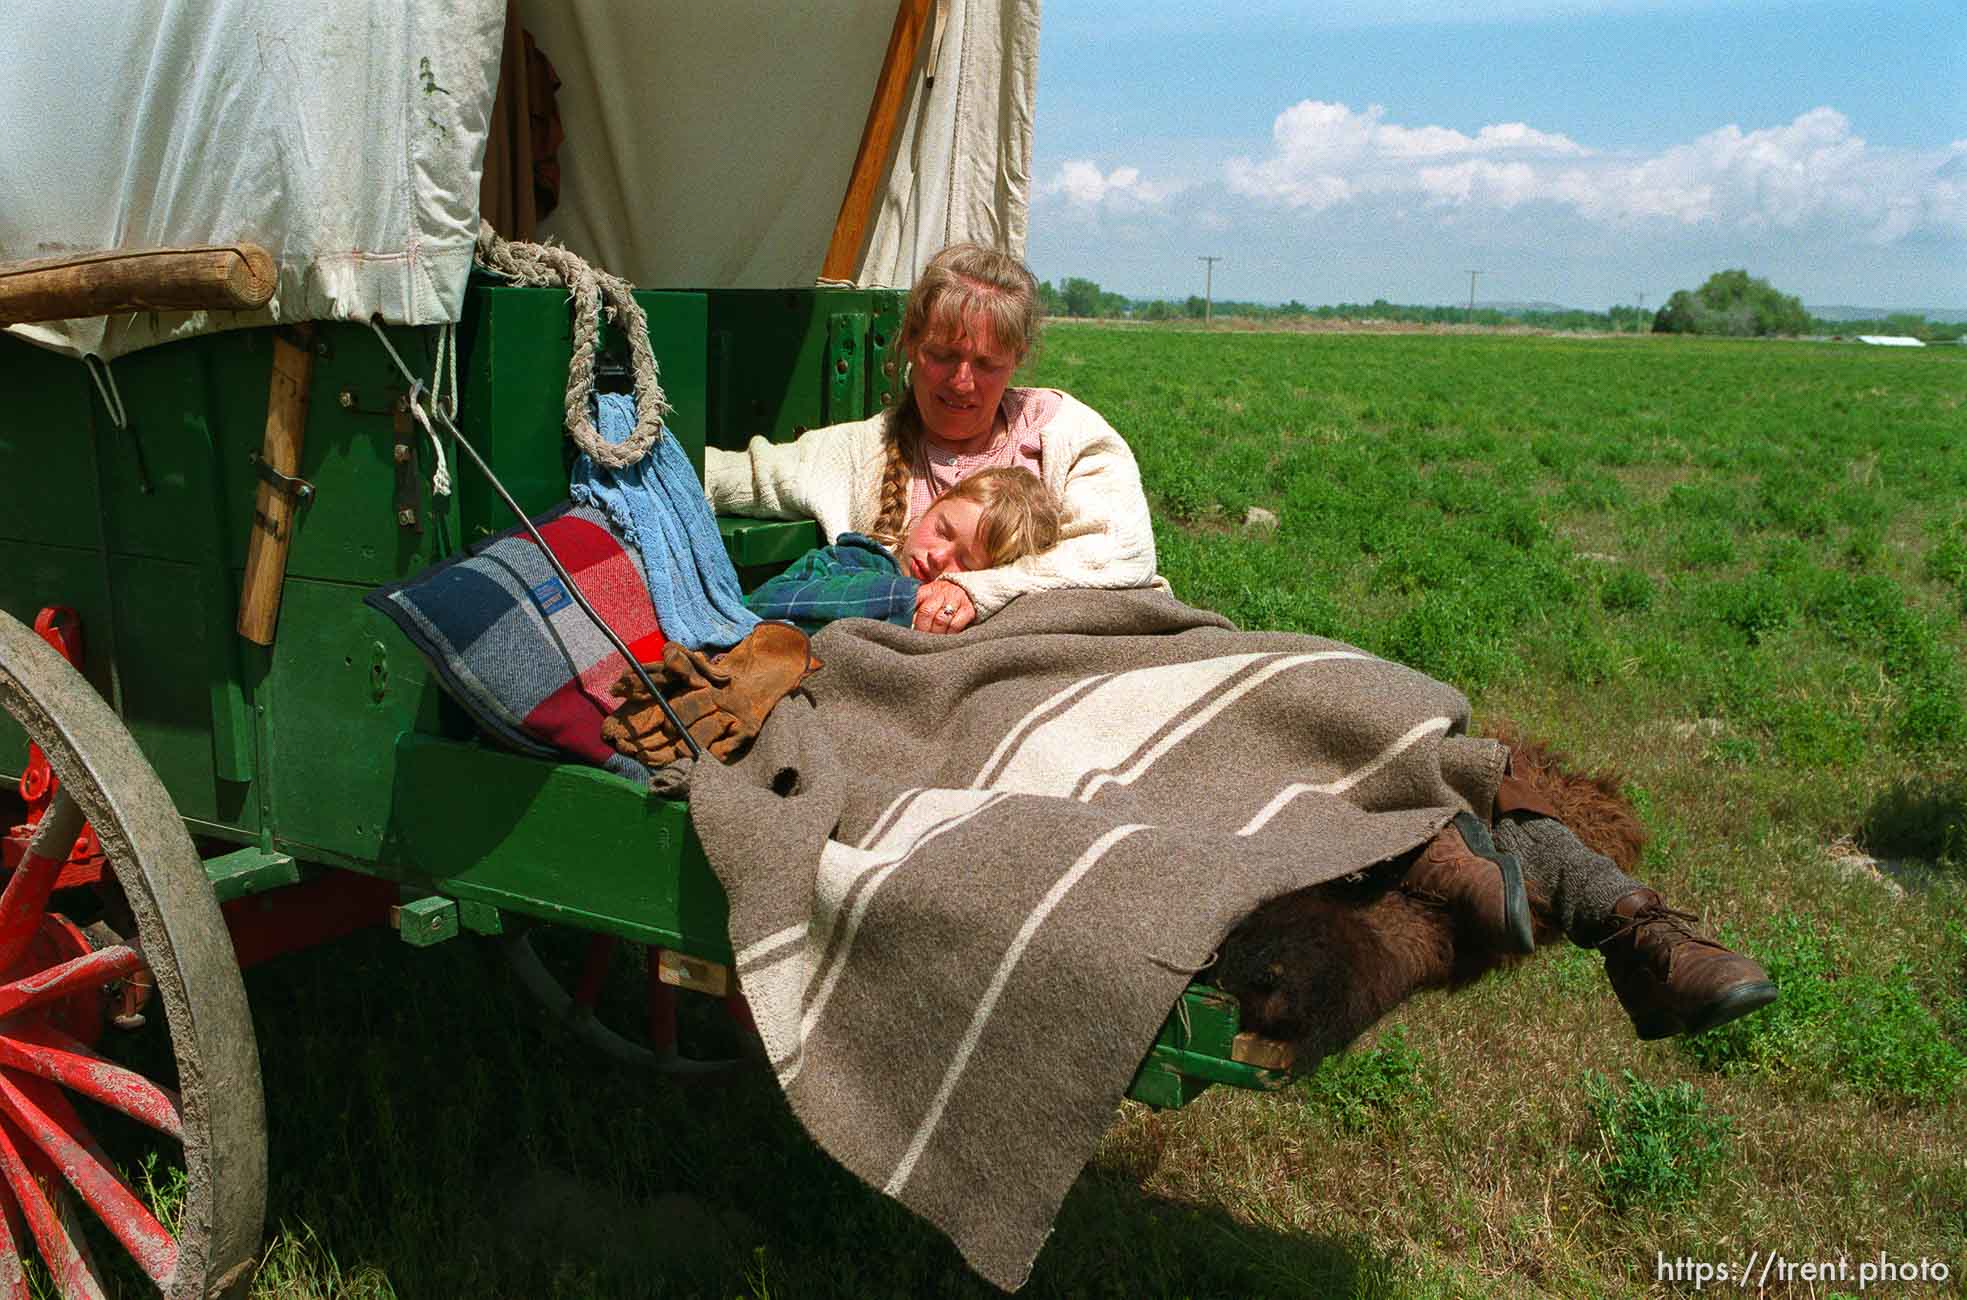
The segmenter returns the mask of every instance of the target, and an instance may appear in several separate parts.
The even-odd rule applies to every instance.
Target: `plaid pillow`
[[[378,588],[364,596],[365,603],[389,616],[427,658],[447,689],[484,729],[522,752],[548,757],[570,756],[643,780],[648,770],[601,741],[600,724],[619,703],[607,690],[630,666],[579,608],[529,535],[516,526],[403,582]],[[660,660],[664,644],[639,560],[613,533],[598,510],[562,504],[533,522],[587,599],[643,663]]]

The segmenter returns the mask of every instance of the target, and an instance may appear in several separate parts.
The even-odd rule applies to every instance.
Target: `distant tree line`
[[[1829,320],[1811,315],[1797,297],[1781,293],[1763,279],[1751,277],[1745,269],[1728,269],[1710,276],[1697,291],[1677,290],[1655,315],[1652,327],[1656,333],[1685,333],[1736,336],[1784,336],[1838,334],[1879,334],[1915,337],[1928,341],[1949,341],[1967,334],[1967,324],[1930,322],[1922,314],[1898,313],[1880,319]]]
[[[1782,294],[1765,280],[1750,277],[1746,270],[1734,269],[1714,273],[1697,291],[1676,290],[1654,317],[1653,330],[1657,333],[1684,333],[1733,336],[1799,335],[1811,332],[1812,319],[1798,297]]]
[[[1161,322],[1203,319],[1206,307],[1216,316],[1280,323],[1295,320],[1367,320],[1425,324],[1519,325],[1548,330],[1763,335],[1890,333],[1937,341],[1962,337],[1967,325],[1932,323],[1919,316],[1895,315],[1884,320],[1828,321],[1811,316],[1797,298],[1782,294],[1744,270],[1727,270],[1710,277],[1697,291],[1677,290],[1656,313],[1628,305],[1614,305],[1606,310],[1510,308],[1395,304],[1385,300],[1312,306],[1293,300],[1279,305],[1219,298],[1209,305],[1200,294],[1180,300],[1134,298],[1106,290],[1089,278],[1071,277],[1038,285],[1046,315],[1092,319],[1121,319]]]

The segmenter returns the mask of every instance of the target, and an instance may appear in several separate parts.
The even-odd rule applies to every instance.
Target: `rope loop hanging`
[[[567,434],[596,465],[620,470],[639,462],[662,434],[662,421],[671,409],[664,396],[649,339],[646,313],[634,299],[630,282],[594,267],[564,246],[506,241],[486,222],[481,222],[475,257],[482,267],[525,287],[566,287],[573,302],[573,354],[569,364],[565,409]],[[596,352],[604,302],[610,324],[623,331],[628,342],[637,410],[636,428],[629,438],[615,445],[603,441],[592,416]]]
[[[83,356],[83,363],[102,397],[113,424],[119,431],[127,428],[127,415],[114,376],[109,367],[109,362],[96,354],[90,353]]]
[[[442,443],[432,423],[432,413],[444,420],[455,436],[456,385],[454,324],[440,327],[438,347],[439,357],[429,399],[429,413],[424,409],[424,382],[412,373],[389,339],[378,312],[368,322],[409,388],[404,400],[406,409],[429,439],[434,455],[432,490],[436,496],[448,496],[453,488]],[[444,373],[443,357],[448,352],[451,358],[449,409],[441,395]]]

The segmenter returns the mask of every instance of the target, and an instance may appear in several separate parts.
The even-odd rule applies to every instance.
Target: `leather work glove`
[[[749,745],[777,702],[823,665],[810,654],[807,634],[787,623],[763,622],[735,647],[713,656],[669,642],[660,663],[644,665],[684,727],[706,752],[727,763]],[[625,672],[610,691],[624,702],[602,724],[602,738],[618,751],[654,768],[688,757],[688,748],[635,674]]]

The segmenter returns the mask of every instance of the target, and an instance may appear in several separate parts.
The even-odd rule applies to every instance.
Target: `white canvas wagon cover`
[[[9,127],[0,176],[0,262],[98,251],[255,242],[272,252],[280,271],[274,303],[256,314],[149,313],[13,328],[47,346],[108,358],[190,332],[272,321],[370,318],[414,325],[458,320],[479,217],[479,188],[507,14],[506,0],[180,0],[158,5],[105,0],[15,0],[0,9],[0,117]],[[560,75],[562,196],[539,232],[640,285],[701,288],[810,286],[821,269],[896,14],[895,0],[786,5],[760,0],[654,5],[624,0],[519,0],[513,10]],[[935,249],[969,237],[1024,251],[1039,0],[938,0],[909,81],[894,160],[878,193],[855,282],[903,287]]]

